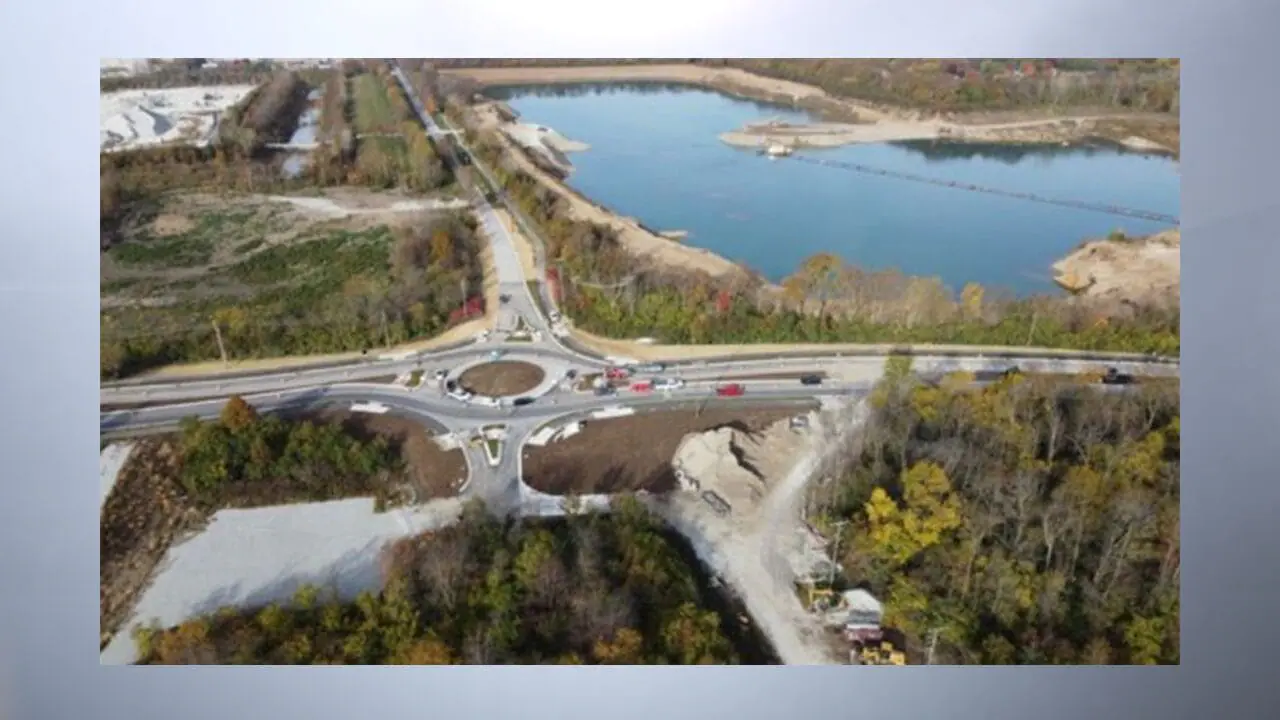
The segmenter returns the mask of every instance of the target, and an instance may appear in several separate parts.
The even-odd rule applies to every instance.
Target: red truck
[[[716,395],[724,397],[735,397],[743,395],[745,390],[743,384],[734,383],[716,387]]]
[[[618,367],[611,367],[605,370],[605,377],[610,380],[619,380],[626,379],[630,374],[629,369]]]
[[[653,382],[650,380],[634,381],[630,385],[630,389],[635,392],[641,393],[650,392],[653,388]]]

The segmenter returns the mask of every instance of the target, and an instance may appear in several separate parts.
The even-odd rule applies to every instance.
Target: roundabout
[[[505,360],[487,361],[469,366],[458,375],[457,382],[464,389],[476,395],[502,399],[523,395],[537,388],[542,384],[548,373],[539,365],[523,360]]]

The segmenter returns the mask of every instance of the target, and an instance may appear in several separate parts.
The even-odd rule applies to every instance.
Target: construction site
[[[796,477],[806,474],[819,421],[819,409],[810,403],[748,409],[708,408],[704,410],[606,414],[548,424],[531,436],[523,452],[524,481],[539,492],[586,496],[630,491],[644,493],[655,510],[690,542],[705,567],[739,597],[784,662],[903,665],[907,661],[893,632],[882,627],[883,605],[869,591],[853,586],[833,559],[840,552],[812,526],[786,511],[796,502]],[[635,437],[646,437],[646,443],[633,443]]]

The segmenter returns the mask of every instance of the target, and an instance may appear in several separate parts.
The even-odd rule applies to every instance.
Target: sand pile
[[[798,458],[796,453],[803,443],[803,434],[791,429],[787,419],[773,424],[761,432],[752,435],[729,426],[687,436],[678,448],[672,464],[697,484],[699,492],[712,490],[730,505],[736,515],[756,509],[771,485],[788,472]]]
[[[1177,303],[1180,295],[1180,230],[1175,228],[1143,238],[1104,239],[1089,241],[1053,265],[1055,280],[1066,289],[1085,297],[1141,303]]]

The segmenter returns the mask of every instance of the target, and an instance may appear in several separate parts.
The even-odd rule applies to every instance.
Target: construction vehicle
[[[856,664],[867,665],[895,665],[902,666],[906,664],[905,653],[896,649],[889,641],[883,641],[877,645],[871,645],[855,646],[851,653],[851,661]]]
[[[825,612],[837,604],[838,600],[835,596],[835,591],[830,588],[822,588],[810,585],[804,586],[807,595],[805,605],[811,612]]]

